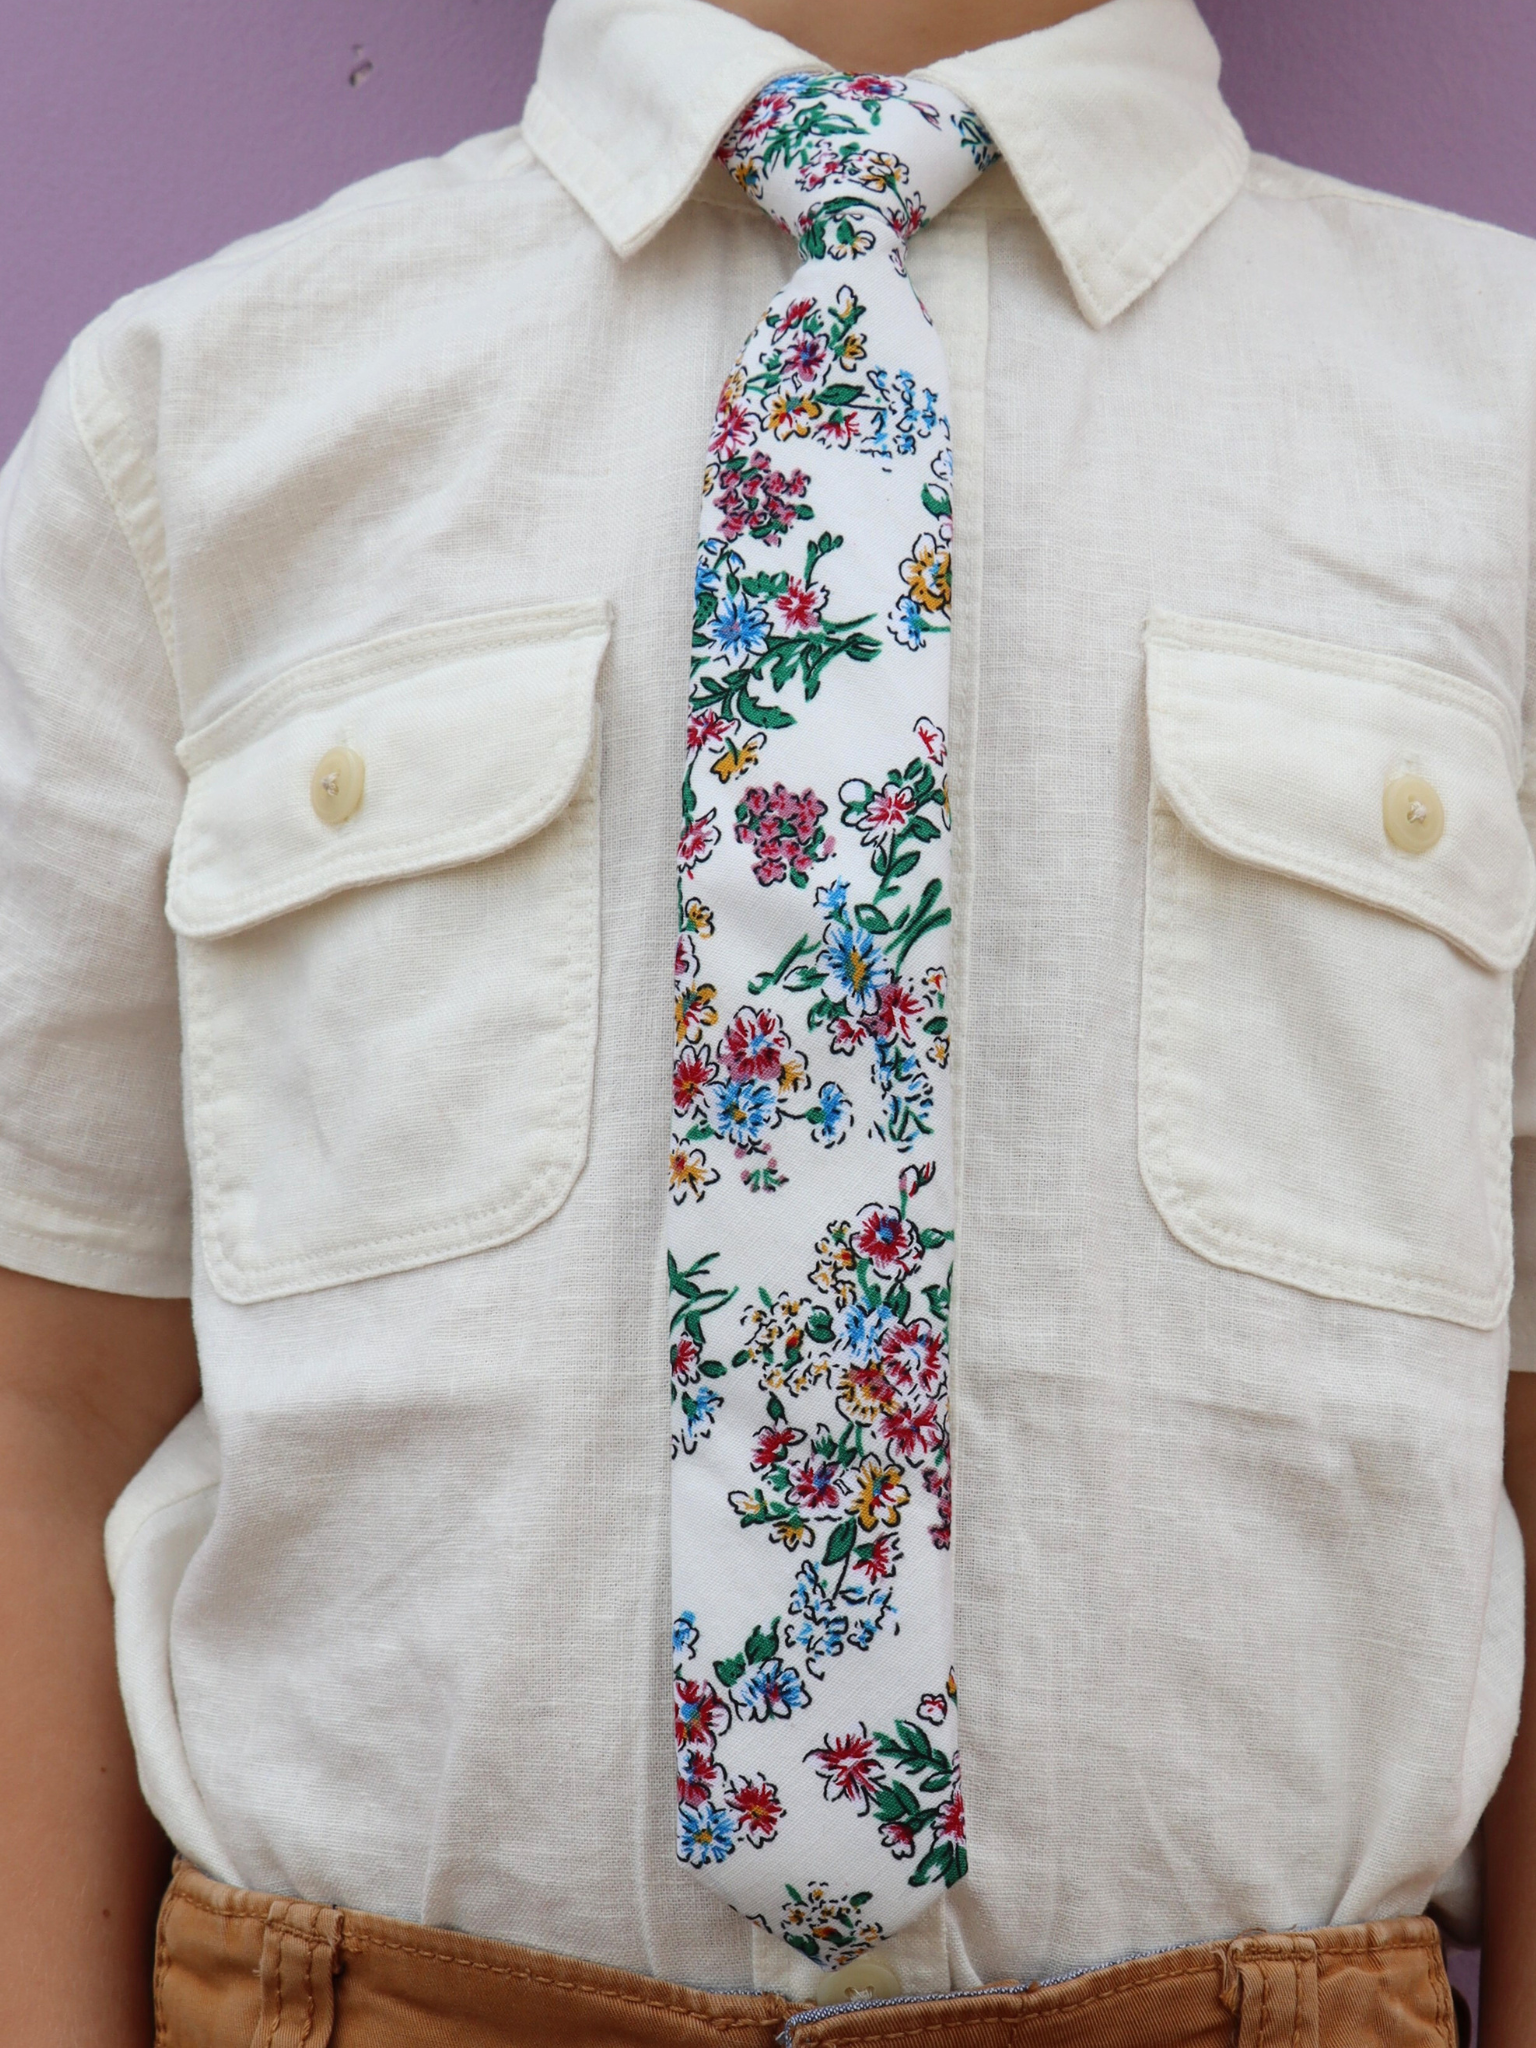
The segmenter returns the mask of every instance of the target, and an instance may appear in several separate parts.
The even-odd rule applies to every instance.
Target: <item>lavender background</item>
[[[516,120],[536,61],[544,0],[7,0],[0,0],[0,454],[20,434],[48,371],[75,331],[117,295],[314,204],[342,184],[410,156],[440,152],[464,136]],[[1536,8],[1524,0],[1200,0],[1225,56],[1225,88],[1255,147],[1536,235]]]

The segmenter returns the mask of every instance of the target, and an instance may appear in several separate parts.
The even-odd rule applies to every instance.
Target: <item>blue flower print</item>
[[[697,1647],[699,1636],[695,1614],[690,1610],[684,1610],[673,1622],[672,1644],[674,1657],[684,1661],[692,1657]]]
[[[852,1110],[850,1098],[836,1082],[827,1081],[821,1088],[816,1109],[808,1113],[807,1119],[813,1141],[830,1148],[844,1139],[852,1125]]]
[[[774,1718],[788,1718],[795,1710],[810,1705],[810,1697],[797,1670],[775,1657],[747,1672],[731,1690],[731,1699],[739,1711],[753,1721],[764,1721]]]
[[[876,1008],[881,990],[891,981],[892,972],[875,940],[861,928],[833,924],[827,928],[825,941],[816,965],[826,974],[833,997],[845,999],[856,1013]]]
[[[681,1443],[685,1454],[690,1454],[699,1442],[709,1435],[715,1415],[723,1403],[723,1396],[709,1387],[700,1387],[681,1394],[680,1405],[682,1418]]]
[[[815,907],[829,920],[841,919],[845,914],[850,884],[843,878],[839,878],[818,889],[815,896]]]
[[[893,639],[913,651],[921,651],[924,642],[923,613],[911,595],[904,595],[895,602],[888,615],[888,629]]]
[[[881,1301],[865,1302],[854,1302],[839,1312],[835,1320],[838,1337],[855,1362],[861,1364],[870,1362],[878,1352],[881,1336],[895,1319],[893,1310]]]
[[[735,1845],[736,1819],[729,1811],[709,1805],[698,1807],[680,1805],[678,1811],[678,1859],[693,1867],[701,1869],[722,1861],[731,1853]]]
[[[716,1134],[743,1148],[754,1147],[763,1133],[777,1120],[777,1093],[768,1083],[747,1079],[732,1079],[711,1085],[709,1092],[709,1111]]]
[[[765,651],[768,639],[768,617],[766,612],[741,595],[727,600],[710,625],[709,632],[727,661],[740,661]]]

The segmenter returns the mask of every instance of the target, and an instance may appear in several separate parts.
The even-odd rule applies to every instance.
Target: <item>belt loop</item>
[[[250,2048],[329,2048],[334,2021],[334,1980],[337,1970],[343,1916],[333,1908],[282,1899],[272,1900],[264,1932],[260,1969],[261,2010]]]
[[[1316,1943],[1306,1936],[1261,1936],[1241,1938],[1228,1945],[1223,1997],[1236,2013],[1234,2048],[1319,2048],[1317,1956]]]

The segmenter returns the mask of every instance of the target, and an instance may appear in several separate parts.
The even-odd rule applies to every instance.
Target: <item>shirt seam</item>
[[[180,701],[181,681],[175,654],[175,627],[164,525],[152,466],[125,411],[108,384],[91,329],[71,346],[68,357],[70,410],[74,426],[133,562],[157,628],[168,671]],[[93,389],[88,394],[83,387],[88,376]],[[93,359],[87,367],[87,348]]]

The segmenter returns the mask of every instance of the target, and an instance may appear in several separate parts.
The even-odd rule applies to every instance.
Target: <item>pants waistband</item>
[[[610,2048],[899,2048],[1427,2048],[1457,2048],[1456,2022],[1437,1929],[1429,1919],[1403,1919],[1291,1934],[1255,1934],[1125,1962],[1052,1984],[995,1985],[976,1991],[827,2008],[796,2006],[776,1994],[710,1992],[542,1951],[228,1887],[179,1862],[160,1914],[155,1971],[156,2048]]]

